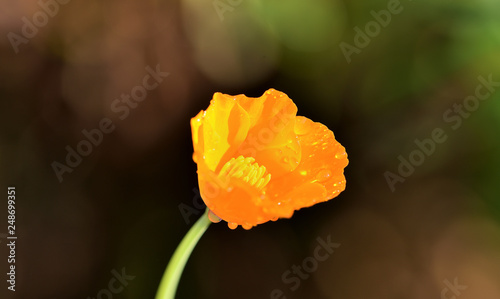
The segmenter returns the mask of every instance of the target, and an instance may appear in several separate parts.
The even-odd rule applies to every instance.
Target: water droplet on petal
[[[299,135],[304,135],[308,134],[311,130],[313,126],[313,122],[311,120],[304,117],[302,118],[296,122],[295,127],[295,133]]]
[[[290,157],[290,165],[294,166],[294,167],[299,164],[299,163],[298,159],[294,157]]]
[[[305,176],[306,176],[308,172],[306,170],[302,170],[301,172],[300,170],[300,175]]]
[[[229,222],[228,225],[229,228],[234,230],[235,229],[238,227],[238,224],[233,222]]]
[[[198,161],[196,153],[193,153],[192,157],[194,162],[197,163],[198,162],[197,159]]]
[[[331,175],[331,172],[329,170],[325,169],[324,169],[320,171],[319,171],[316,177],[316,178],[319,182],[323,182],[329,179]]]
[[[208,216],[209,220],[213,223],[217,223],[221,221],[222,219],[220,218],[210,210],[209,209]]]
[[[247,223],[243,224],[242,227],[246,230],[248,230],[252,228],[252,225]]]
[[[343,153],[339,153],[335,154],[335,158],[337,159],[341,159],[345,157],[346,153],[347,152],[341,152]]]

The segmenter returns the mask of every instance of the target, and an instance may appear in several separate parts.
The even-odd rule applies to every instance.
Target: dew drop
[[[316,178],[319,182],[323,182],[329,179],[331,175],[331,172],[329,170],[325,169],[324,169],[320,171],[319,171],[316,177]]]
[[[234,230],[235,229],[238,227],[238,224],[233,222],[229,222],[228,225],[229,228]]]
[[[247,223],[243,224],[242,227],[246,230],[248,230],[252,228],[252,225]]]
[[[337,159],[341,159],[345,157],[346,153],[347,152],[341,152],[343,153],[339,153],[335,154],[335,158]]]
[[[197,161],[197,157],[196,153],[193,153],[192,158],[195,163],[199,162]]]
[[[209,220],[213,223],[219,223],[221,220],[221,218],[220,218],[210,210],[209,209],[208,216]]]
[[[311,130],[313,125],[312,121],[306,118],[303,118],[297,122],[295,126],[295,133],[299,135],[304,135],[308,134]]]
[[[300,175],[305,176],[307,175],[307,171],[306,170],[302,170],[301,172],[300,170]]]
[[[204,193],[208,195],[209,197],[211,196],[215,196],[213,195],[218,194],[219,190],[218,186],[211,182],[206,182],[205,188],[205,192]]]

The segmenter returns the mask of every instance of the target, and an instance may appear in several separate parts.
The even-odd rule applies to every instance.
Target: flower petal
[[[291,189],[291,191],[287,192],[281,196],[275,196],[275,198],[271,198],[263,204],[263,211],[271,217],[288,218],[292,217],[294,211],[302,208],[309,207],[319,202],[317,198],[324,198],[326,194],[326,189],[322,184],[315,182],[307,182]]]
[[[194,118],[192,118],[190,123],[191,125],[192,135],[193,145],[194,151],[193,158],[195,162],[201,157],[203,157],[204,142],[202,140],[203,138],[200,133],[203,122],[203,119],[204,111],[200,111]]]
[[[198,129],[199,133],[197,138],[193,138],[193,143],[201,143],[199,146],[202,154],[202,158],[210,170],[215,171],[225,156],[231,156],[232,152],[235,152],[246,137],[250,126],[250,121],[246,112],[235,100],[235,98],[230,96],[219,93],[215,93],[209,108],[205,111],[200,126],[195,118],[191,123],[193,131]]]
[[[317,203],[326,201],[336,196],[345,189],[346,182],[343,172],[348,163],[347,155],[343,146],[335,140],[334,134],[327,127],[320,123],[313,122],[306,117],[296,116],[295,130],[302,148],[302,160],[298,166],[294,171],[279,178],[271,180],[266,191],[265,211],[269,213],[276,213],[276,216],[283,217],[290,217],[294,210],[310,206]]]
[[[261,199],[262,191],[257,188],[249,186],[249,183],[241,179],[237,176],[221,176],[206,168],[207,166],[203,164],[198,164],[198,180],[200,188],[200,193],[207,207],[216,215],[223,220],[228,222],[229,226],[234,229],[237,225],[241,225],[247,229],[251,227],[271,220],[270,216],[264,214],[262,206],[258,203]]]
[[[245,141],[238,150],[238,154],[254,157],[258,163],[266,166],[273,177],[277,177],[294,170],[297,166],[301,158],[301,147],[294,131],[295,119],[297,108],[291,99],[285,94],[270,88],[259,98],[254,99],[245,97],[237,98],[241,106],[249,115],[251,126]]]

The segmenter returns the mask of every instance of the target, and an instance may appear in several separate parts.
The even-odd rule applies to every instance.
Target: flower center
[[[226,163],[222,168],[219,174],[219,179],[232,178],[236,178],[240,179],[261,191],[269,182],[271,178],[271,174],[266,174],[266,167],[258,165],[253,157],[247,157],[239,156],[237,159],[233,158]]]

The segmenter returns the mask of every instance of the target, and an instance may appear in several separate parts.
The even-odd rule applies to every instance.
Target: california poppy
[[[285,93],[270,88],[261,97],[252,98],[241,95],[232,96],[219,93],[215,93],[208,108],[191,119],[192,134],[194,149],[193,159],[197,163],[200,192],[205,203],[212,213],[221,219],[228,222],[228,226],[233,229],[240,225],[247,229],[267,221],[291,217],[294,211],[334,198],[345,189],[346,182],[343,172],[348,163],[347,155],[344,147],[336,141],[333,132],[323,125],[301,116],[296,116],[297,107]]]

